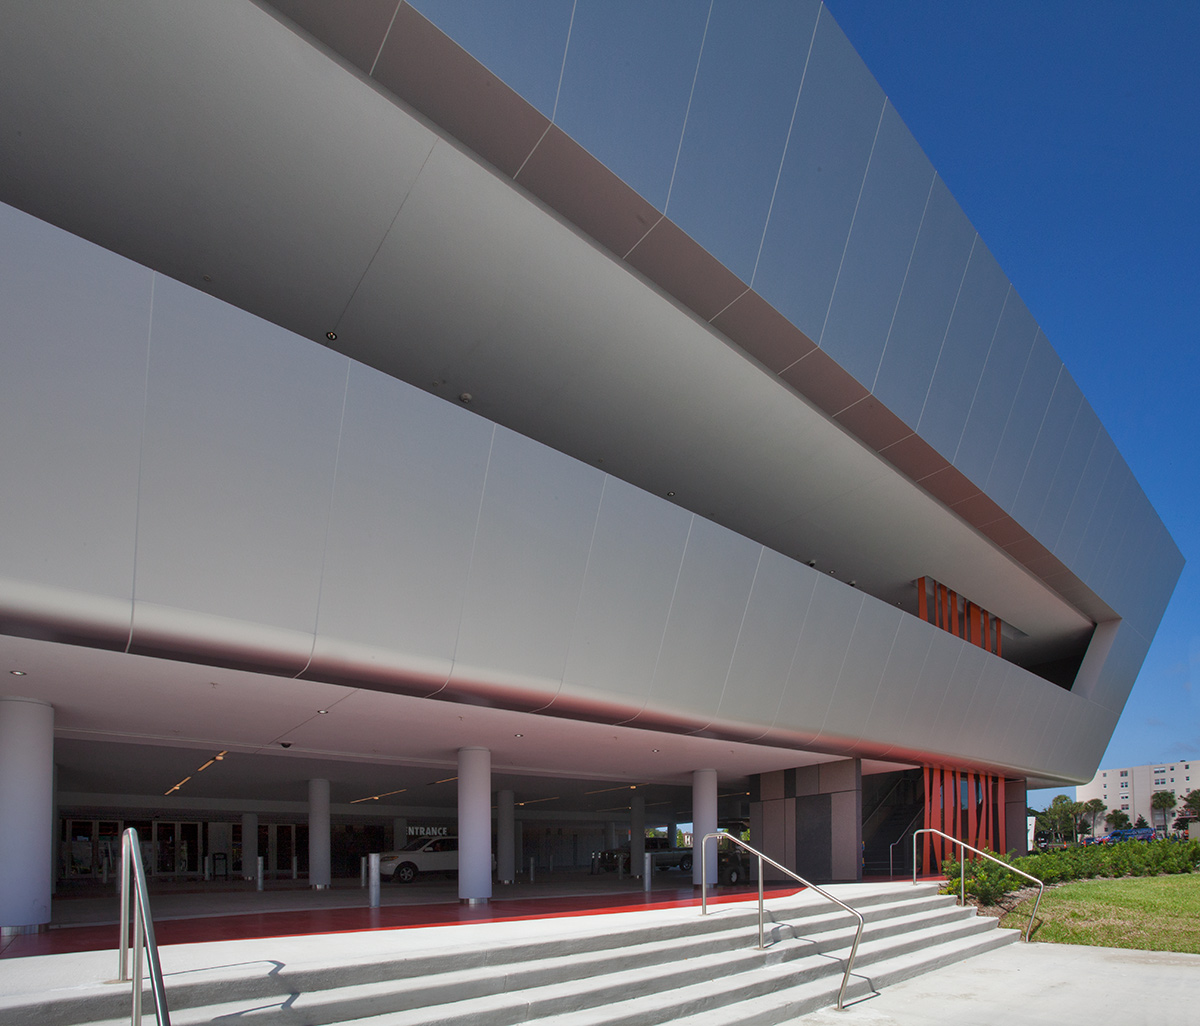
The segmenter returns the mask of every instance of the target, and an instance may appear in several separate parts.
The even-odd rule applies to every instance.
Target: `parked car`
[[[688,847],[681,848],[672,846],[668,838],[650,837],[645,839],[645,851],[653,855],[652,865],[661,870],[676,868],[685,872],[690,872],[693,864],[692,848]],[[599,858],[601,868],[610,872],[616,870],[619,862],[626,872],[630,871],[630,842],[617,848],[601,851]]]
[[[383,853],[380,860],[380,879],[388,879],[400,883],[409,883],[422,873],[441,872],[452,873],[458,871],[458,837],[420,837],[412,840],[401,849]]]

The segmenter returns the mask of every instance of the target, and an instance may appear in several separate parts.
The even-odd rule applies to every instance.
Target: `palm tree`
[[[1110,811],[1105,818],[1105,822],[1111,830],[1129,829],[1131,825],[1131,821],[1127,813],[1119,809]]]
[[[1168,813],[1176,807],[1177,801],[1175,794],[1170,791],[1159,790],[1153,793],[1151,799],[1151,806],[1152,810],[1161,810],[1163,815],[1163,829],[1165,835],[1168,831]]]
[[[1085,803],[1085,810],[1089,814],[1091,822],[1091,832],[1093,839],[1095,836],[1096,821],[1107,809],[1107,805],[1099,798],[1094,798]]]

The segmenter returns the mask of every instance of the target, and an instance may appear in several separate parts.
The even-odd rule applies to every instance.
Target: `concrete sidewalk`
[[[890,987],[843,1010],[827,1009],[792,1020],[799,1026],[1094,1026],[1100,1023],[1116,1026],[1200,1026],[1200,955],[1052,944],[1015,943]]]

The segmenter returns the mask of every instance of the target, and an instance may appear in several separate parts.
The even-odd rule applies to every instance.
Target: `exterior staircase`
[[[184,947],[161,949],[172,1026],[232,1022],[306,1025],[345,1023],[397,1026],[489,1026],[533,1022],[549,1026],[632,1026],[636,1024],[775,1024],[835,1003],[856,926],[850,916],[810,891],[767,902],[766,950],[758,950],[757,901],[710,905],[707,917],[695,907],[564,918],[209,945],[205,957],[217,964],[197,967],[195,949],[184,969]],[[935,884],[834,885],[831,890],[865,915],[866,924],[845,999],[848,1004],[896,982],[1019,939],[1018,935],[936,893]],[[129,986],[75,981],[35,992],[0,994],[0,1021],[12,1026],[129,1023]]]

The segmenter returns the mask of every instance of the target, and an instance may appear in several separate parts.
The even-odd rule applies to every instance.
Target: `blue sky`
[[[1200,60],[1200,4],[1170,0],[1133,4],[1099,0],[905,0],[827,0],[827,6],[884,89],[1060,354],[1189,561],[1101,765],[1108,766],[1200,757],[1200,704],[1192,682],[1200,672],[1200,348],[1196,340],[1200,318]],[[1070,788],[1030,793],[1036,807]]]

